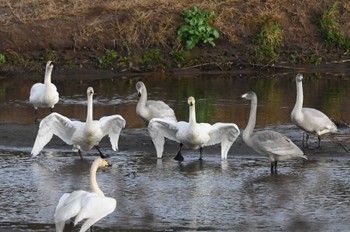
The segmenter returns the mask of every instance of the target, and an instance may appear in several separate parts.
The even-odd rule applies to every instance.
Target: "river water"
[[[55,107],[55,111],[73,119],[84,120],[86,116],[86,87],[94,86],[94,118],[112,114],[120,114],[126,119],[127,125],[120,136],[118,152],[112,152],[108,140],[101,143],[105,152],[112,156],[108,159],[114,166],[98,170],[97,180],[105,195],[116,198],[118,203],[116,210],[95,225],[94,231],[346,231],[350,229],[349,213],[350,199],[350,154],[344,150],[350,148],[348,144],[349,128],[343,125],[350,121],[350,76],[330,74],[304,74],[304,106],[313,107],[321,110],[334,120],[342,123],[339,135],[322,139],[321,149],[316,148],[317,138],[311,138],[311,149],[303,149],[310,160],[293,160],[280,162],[278,175],[270,175],[268,158],[257,154],[238,138],[230,150],[227,161],[221,161],[219,145],[204,149],[204,160],[198,161],[199,152],[184,149],[185,162],[179,163],[172,159],[178,148],[177,144],[167,141],[163,158],[157,159],[147,131],[136,116],[135,109],[138,100],[135,85],[138,80],[143,80],[147,86],[149,99],[162,99],[173,108],[179,120],[188,120],[187,98],[193,95],[196,99],[197,122],[235,122],[242,132],[248,120],[249,103],[236,97],[250,90],[256,91],[258,99],[257,129],[273,129],[286,134],[301,148],[302,132],[291,123],[290,116],[295,100],[295,73],[259,76],[237,74],[145,75],[132,77],[94,76],[86,74],[80,76],[56,75],[54,70],[52,79],[59,91],[61,100]],[[24,76],[20,78],[0,78],[0,176],[0,231],[54,231],[53,216],[58,200],[63,193],[80,189],[89,190],[88,178],[90,166],[96,156],[94,152],[86,153],[83,160],[67,145],[56,138],[46,146],[42,155],[32,158],[30,152],[39,125],[34,124],[34,110],[28,101],[28,95],[32,84],[42,80],[41,76]],[[39,117],[43,118],[49,113],[49,109],[39,109]]]

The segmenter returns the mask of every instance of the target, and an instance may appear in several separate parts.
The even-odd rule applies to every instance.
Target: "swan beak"
[[[141,97],[141,91],[138,92],[138,97]]]

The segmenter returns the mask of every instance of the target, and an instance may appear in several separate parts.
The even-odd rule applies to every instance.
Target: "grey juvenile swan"
[[[315,134],[318,138],[318,147],[320,147],[321,135],[328,133],[337,133],[338,131],[337,127],[325,114],[318,110],[311,108],[303,108],[303,89],[302,84],[303,74],[297,74],[296,79],[296,93],[297,91],[296,101],[295,105],[291,113],[291,120],[300,128],[306,132],[306,148],[308,145],[309,134]],[[304,135],[303,137],[303,147],[304,145]]]
[[[137,82],[136,87],[139,96],[139,100],[138,103],[136,107],[136,112],[146,126],[147,126],[151,119],[156,118],[162,118],[169,119],[176,122],[177,120],[174,111],[165,103],[163,101],[147,100],[147,91],[146,87],[142,81],[138,81],[140,82]]]
[[[104,158],[104,156],[99,149],[98,145],[102,138],[107,135],[110,137],[110,142],[114,151],[118,149],[118,142],[120,133],[123,127],[124,128],[126,123],[123,117],[119,115],[104,116],[98,120],[93,120],[93,97],[94,91],[92,87],[87,88],[87,97],[88,101],[86,122],[77,121],[73,121],[63,115],[56,113],[52,113],[43,119],[40,124],[38,132],[31,154],[34,156],[38,155],[44,147],[52,138],[55,135],[62,139],[66,143],[73,146],[77,149],[80,156],[82,159],[81,150],[85,151],[93,148],[94,146],[99,152],[101,157]]]
[[[29,100],[32,105],[34,106],[35,110],[35,121],[37,121],[37,112],[39,107],[47,107],[51,108],[51,112],[53,112],[53,109],[55,105],[59,100],[59,94],[56,87],[52,82],[51,84],[51,76],[53,68],[53,64],[52,61],[48,61],[46,65],[45,77],[44,78],[44,83],[37,83],[32,86],[30,92]]]
[[[256,123],[257,101],[257,97],[255,93],[251,91],[246,93],[241,96],[243,98],[251,101],[251,106],[249,120],[247,125],[243,133],[243,140],[247,145],[253,149],[258,153],[267,155],[271,163],[271,173],[277,173],[277,161],[281,161],[299,157],[301,158],[308,159],[299,148],[286,136],[278,132],[270,130],[258,131],[254,133],[253,132]]]
[[[161,159],[163,151],[164,139],[167,138],[180,143],[180,150],[174,160],[183,161],[183,157],[181,153],[182,144],[191,149],[200,149],[200,160],[202,157],[202,147],[208,146],[220,143],[221,145],[221,157],[223,160],[227,159],[227,155],[230,148],[241,132],[235,123],[216,123],[212,125],[208,123],[196,123],[195,104],[195,100],[192,96],[188,98],[189,112],[189,122],[181,121],[178,122],[167,119],[163,119],[155,118],[150,121],[148,128],[157,153],[157,157]]]

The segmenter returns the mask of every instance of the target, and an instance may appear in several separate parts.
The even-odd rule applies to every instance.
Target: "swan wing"
[[[252,137],[253,145],[252,144],[253,148],[254,149],[258,152],[271,154],[279,156],[287,156],[295,154],[297,156],[303,156],[303,152],[286,136],[285,135],[275,131],[260,131],[255,133]]]
[[[184,122],[176,122],[172,120],[166,119],[155,118],[150,121],[150,122],[148,126],[148,130],[152,139],[154,145],[156,150],[157,156],[157,157],[161,159],[164,148],[165,137],[166,138],[167,138],[174,141],[179,142],[177,138],[176,139],[176,135],[179,129]]]
[[[73,122],[68,118],[57,113],[52,113],[44,118],[40,123],[38,133],[34,144],[31,153],[34,156],[38,155],[39,153],[50,140],[52,139],[53,135],[56,135],[66,143],[70,145],[73,143],[71,139],[76,129],[77,122]]]
[[[227,158],[227,154],[230,148],[239,135],[240,131],[236,124],[232,123],[216,123],[211,126],[211,128],[209,132],[209,136],[210,138],[207,145],[212,145],[216,144],[221,143],[221,153],[222,159],[226,159]]]
[[[150,118],[157,118],[170,119],[176,121],[177,121],[176,118],[174,111],[171,107],[162,101],[148,100],[146,104],[146,106],[148,109],[150,114]]]
[[[62,195],[56,208],[54,215],[54,219],[56,226],[56,231],[63,231],[64,226],[65,222],[71,218],[76,216],[81,211],[82,207],[82,199],[86,196],[90,194],[91,193],[82,190],[78,190],[71,193],[66,193]]]
[[[300,123],[299,127],[305,128],[306,131],[310,132],[314,131],[319,135],[330,132],[336,133],[337,132],[337,128],[335,124],[329,119],[329,117],[322,112],[318,110],[311,108],[304,108],[303,107],[302,112],[304,116],[304,120]]]
[[[117,203],[115,199],[107,197],[101,197],[94,193],[91,193],[83,198],[81,204],[82,202],[82,207],[79,213],[76,217],[74,223],[75,225],[81,221],[82,220],[87,219],[83,224],[80,230],[81,231],[85,231],[98,221],[104,217],[111,213],[115,210]]]
[[[104,136],[108,134],[109,136],[112,147],[112,148],[115,152],[118,148],[118,142],[121,130],[125,127],[126,123],[125,119],[122,116],[118,115],[113,115],[111,116],[107,116],[100,118],[99,123],[100,121],[101,128],[103,135]]]

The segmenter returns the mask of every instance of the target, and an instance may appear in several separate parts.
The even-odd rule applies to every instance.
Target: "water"
[[[115,212],[98,222],[94,231],[331,231],[347,231],[350,227],[349,217],[350,165],[349,155],[338,143],[342,143],[347,148],[349,128],[341,127],[340,135],[335,138],[329,136],[323,140],[321,149],[304,149],[310,160],[295,160],[280,162],[278,175],[270,175],[268,158],[256,154],[238,138],[229,152],[227,161],[220,161],[220,146],[215,146],[204,149],[204,161],[198,161],[199,151],[184,150],[185,161],[181,164],[172,159],[178,148],[177,144],[167,141],[163,159],[156,159],[154,149],[147,132],[135,112],[137,100],[135,85],[141,78],[147,86],[149,99],[163,99],[172,106],[180,120],[188,120],[187,96],[193,95],[196,99],[198,121],[217,122],[235,122],[243,131],[249,112],[249,103],[236,97],[250,90],[256,91],[258,96],[258,110],[257,129],[270,128],[286,134],[301,147],[301,131],[290,123],[290,115],[295,99],[295,74],[266,77],[226,75],[188,76],[144,76],[128,78],[90,78],[61,76],[52,78],[60,93],[61,101],[54,109],[70,118],[84,120],[86,116],[86,87],[94,86],[94,117],[118,113],[127,120],[127,128],[122,132],[119,143],[120,150],[116,153],[111,150],[107,139],[101,142],[104,151],[112,156],[108,159],[114,166],[98,170],[98,182],[105,195],[116,198],[118,203]],[[27,100],[31,85],[42,77],[0,79],[0,168],[0,231],[54,231],[53,216],[58,200],[63,193],[81,189],[88,190],[88,178],[90,165],[96,156],[94,152],[84,153],[84,161],[59,139],[55,138],[45,147],[45,154],[32,159],[29,154],[36,135],[38,125],[34,124],[34,110]],[[306,74],[304,83],[305,105],[320,109],[336,121],[349,122],[350,81],[348,76],[338,77]],[[41,109],[38,116],[43,117],[50,112],[46,109]],[[313,147],[317,144],[314,137],[310,142]]]

